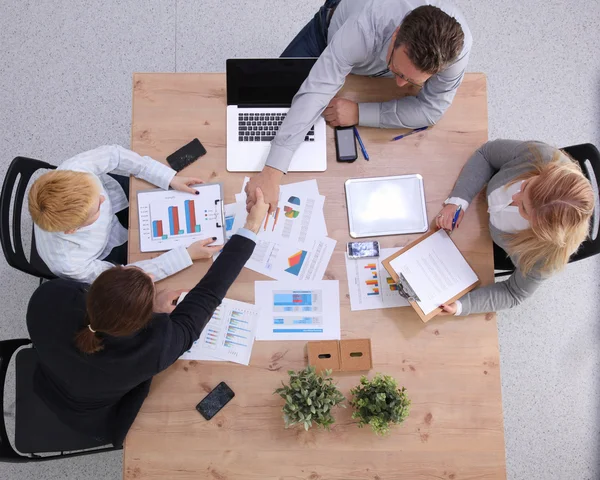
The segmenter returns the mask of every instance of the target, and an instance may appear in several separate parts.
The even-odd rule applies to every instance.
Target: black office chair
[[[51,279],[56,278],[38,255],[35,243],[35,235],[32,236],[30,259],[26,258],[22,241],[21,229],[22,207],[28,184],[33,174],[40,169],[55,169],[56,167],[45,162],[25,157],[15,157],[10,165],[3,184],[0,196],[0,240],[4,254],[9,265],[21,271],[43,279]],[[14,204],[11,211],[11,199],[14,191]],[[10,219],[12,212],[12,230]]]
[[[91,454],[121,449],[96,441],[73,430],[59,421],[57,417],[35,393],[33,389],[34,379],[33,375],[37,365],[37,353],[35,348],[25,348],[16,353],[16,399],[15,422],[15,450],[12,446],[7,434],[4,414],[0,423],[0,461],[16,463],[21,462],[42,461]],[[10,360],[18,349],[32,343],[29,339],[0,340],[0,400],[4,400],[6,374]],[[42,456],[38,454],[50,452],[53,454]]]
[[[600,188],[600,151],[593,145],[588,143],[563,148],[563,150],[579,163],[583,172],[591,182],[595,192],[596,200],[598,203],[598,192]],[[581,260],[600,253],[600,237],[599,233],[600,213],[597,203],[592,219],[589,236],[584,242],[579,249],[570,259],[569,263]],[[515,266],[507,255],[505,251],[494,243],[493,245],[494,253],[494,267],[498,272],[494,273],[496,277],[504,276],[510,274],[515,270]]]

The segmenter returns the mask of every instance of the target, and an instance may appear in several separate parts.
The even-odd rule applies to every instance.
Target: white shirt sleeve
[[[178,247],[174,249],[150,260],[144,260],[128,264],[141,268],[147,273],[153,275],[155,283],[192,265],[193,262],[186,248],[184,247]]]
[[[462,312],[462,304],[460,300],[457,300],[455,301],[457,309],[454,315],[455,316],[460,316]]]
[[[469,202],[461,198],[457,197],[448,197],[444,202],[445,205],[452,204],[461,206],[463,211],[466,211],[469,205]]]
[[[98,176],[112,172],[132,175],[167,190],[176,172],[174,170],[147,156],[143,156],[117,145],[110,145],[97,148],[77,155],[67,160],[60,165],[59,169],[89,172]]]

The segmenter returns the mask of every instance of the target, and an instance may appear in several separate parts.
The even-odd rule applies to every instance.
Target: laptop
[[[228,59],[226,65],[227,91],[227,170],[233,172],[245,172],[262,171],[273,140],[286,116],[293,98],[308,75],[317,58],[278,58],[276,59]],[[324,119],[320,115],[317,121],[306,135],[303,142],[295,152],[288,171],[325,171],[327,166],[326,147],[326,127]]]

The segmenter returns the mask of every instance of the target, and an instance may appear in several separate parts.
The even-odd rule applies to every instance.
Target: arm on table
[[[414,129],[434,125],[442,116],[451,104],[456,93],[463,79],[468,62],[469,52],[465,52],[459,59],[445,70],[431,77],[421,89],[417,96],[407,96],[403,98],[386,102],[366,103],[359,103],[359,125],[368,127],[389,128],[409,128]]]
[[[518,267],[507,280],[473,290],[461,298],[462,310],[458,315],[465,316],[471,314],[492,312],[512,308],[520,304],[534,293],[544,280],[539,274],[532,272],[525,276]]]
[[[132,151],[117,145],[107,145],[79,154],[63,163],[60,168],[87,172],[99,175],[115,172],[134,176],[149,182],[163,189],[168,189],[171,181],[177,172],[147,156],[143,157]]]
[[[350,72],[353,65],[370,57],[373,52],[373,42],[366,40],[360,16],[355,19],[348,20],[334,36],[331,42],[321,55],[315,64],[294,98],[290,109],[281,127],[272,143],[271,149],[267,158],[266,165],[286,173],[293,155],[296,150],[303,141],[306,133],[322,113],[330,101],[343,85],[346,77]]]
[[[160,369],[167,368],[192,346],[193,342],[198,339],[202,331],[210,319],[216,308],[220,305],[228,290],[237,277],[254,250],[255,241],[242,234],[236,234],[227,243],[222,252],[203,278],[186,296],[170,315],[171,322],[170,337],[165,339],[165,346],[160,362]]]

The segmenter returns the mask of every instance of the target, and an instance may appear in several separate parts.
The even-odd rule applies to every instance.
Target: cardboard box
[[[336,340],[329,340],[327,341],[309,341],[307,345],[309,365],[316,367],[317,372],[329,369],[333,371],[340,371],[339,342]]]
[[[367,371],[372,369],[372,362],[371,343],[370,339],[349,339],[339,341],[335,340],[325,341],[310,341],[307,345],[309,365],[316,367],[317,372],[329,369],[333,371],[342,371],[346,372],[363,371]]]
[[[371,370],[373,366],[372,362],[371,343],[370,339],[348,339],[340,341],[340,365],[341,371],[366,371]]]

